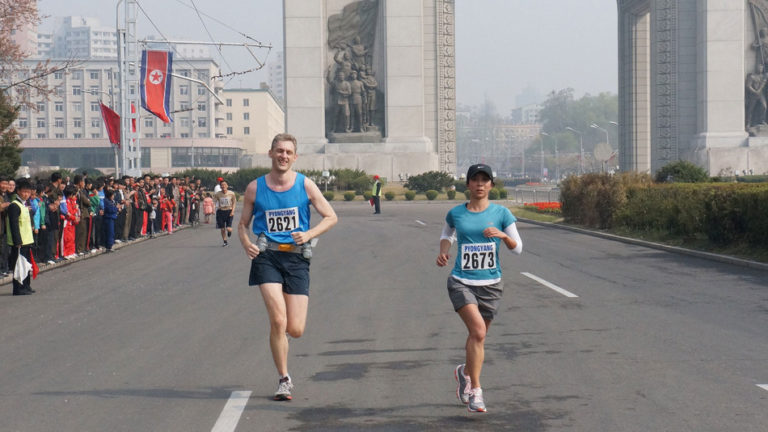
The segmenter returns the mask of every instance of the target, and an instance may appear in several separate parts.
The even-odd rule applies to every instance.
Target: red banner
[[[110,143],[117,146],[119,149],[120,145],[120,116],[114,111],[102,103],[100,103],[102,117],[105,125]]]

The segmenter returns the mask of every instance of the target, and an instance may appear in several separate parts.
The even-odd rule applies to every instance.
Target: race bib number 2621
[[[282,209],[268,210],[265,213],[268,232],[272,233],[283,232],[289,232],[298,228],[299,222],[298,207]]]
[[[496,243],[481,243],[479,244],[463,244],[461,250],[461,264],[462,270],[484,270],[496,268]]]

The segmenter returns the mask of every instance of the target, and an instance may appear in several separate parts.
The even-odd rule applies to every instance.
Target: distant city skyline
[[[457,102],[466,105],[481,105],[486,98],[492,101],[501,115],[508,115],[511,109],[518,106],[516,99],[538,94],[543,97],[551,91],[572,87],[577,98],[587,93],[618,92],[616,0],[538,0],[534,2],[522,0],[484,0],[480,2],[456,0],[456,38]],[[241,42],[248,40],[241,33],[274,47],[266,62],[283,49],[282,2],[270,0],[161,0],[153,2],[138,1],[149,19],[139,10],[137,28],[139,36],[189,40]],[[103,26],[115,26],[115,7],[105,7],[103,0],[39,0],[40,14],[46,16],[40,28],[48,29],[53,17],[70,16],[97,17]],[[247,71],[257,66],[250,54],[241,48],[223,48],[223,58],[213,46],[210,51],[224,73]],[[227,87],[258,87],[260,82],[268,82],[268,67],[261,70],[227,78]],[[267,49],[253,51],[264,62]],[[204,27],[193,6],[198,8],[204,22]]]

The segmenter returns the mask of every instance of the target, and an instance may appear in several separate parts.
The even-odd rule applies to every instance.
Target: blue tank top
[[[290,233],[295,231],[302,232],[308,231],[310,227],[310,201],[305,189],[305,176],[297,172],[294,184],[288,191],[277,192],[270,189],[267,184],[265,176],[259,177],[257,181],[257,188],[253,211],[253,231],[257,236],[264,232],[269,240],[278,243],[295,243]]]

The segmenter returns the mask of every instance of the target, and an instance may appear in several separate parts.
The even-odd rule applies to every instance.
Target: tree
[[[655,177],[655,181],[661,183],[665,182],[672,183],[693,183],[706,182],[710,181],[707,171],[700,167],[688,161],[675,161],[664,166],[657,171]]]
[[[21,154],[22,150],[19,146],[21,139],[12,124],[18,116],[18,107],[13,106],[10,102],[9,98],[4,94],[0,93],[0,176],[14,176],[21,164]]]

